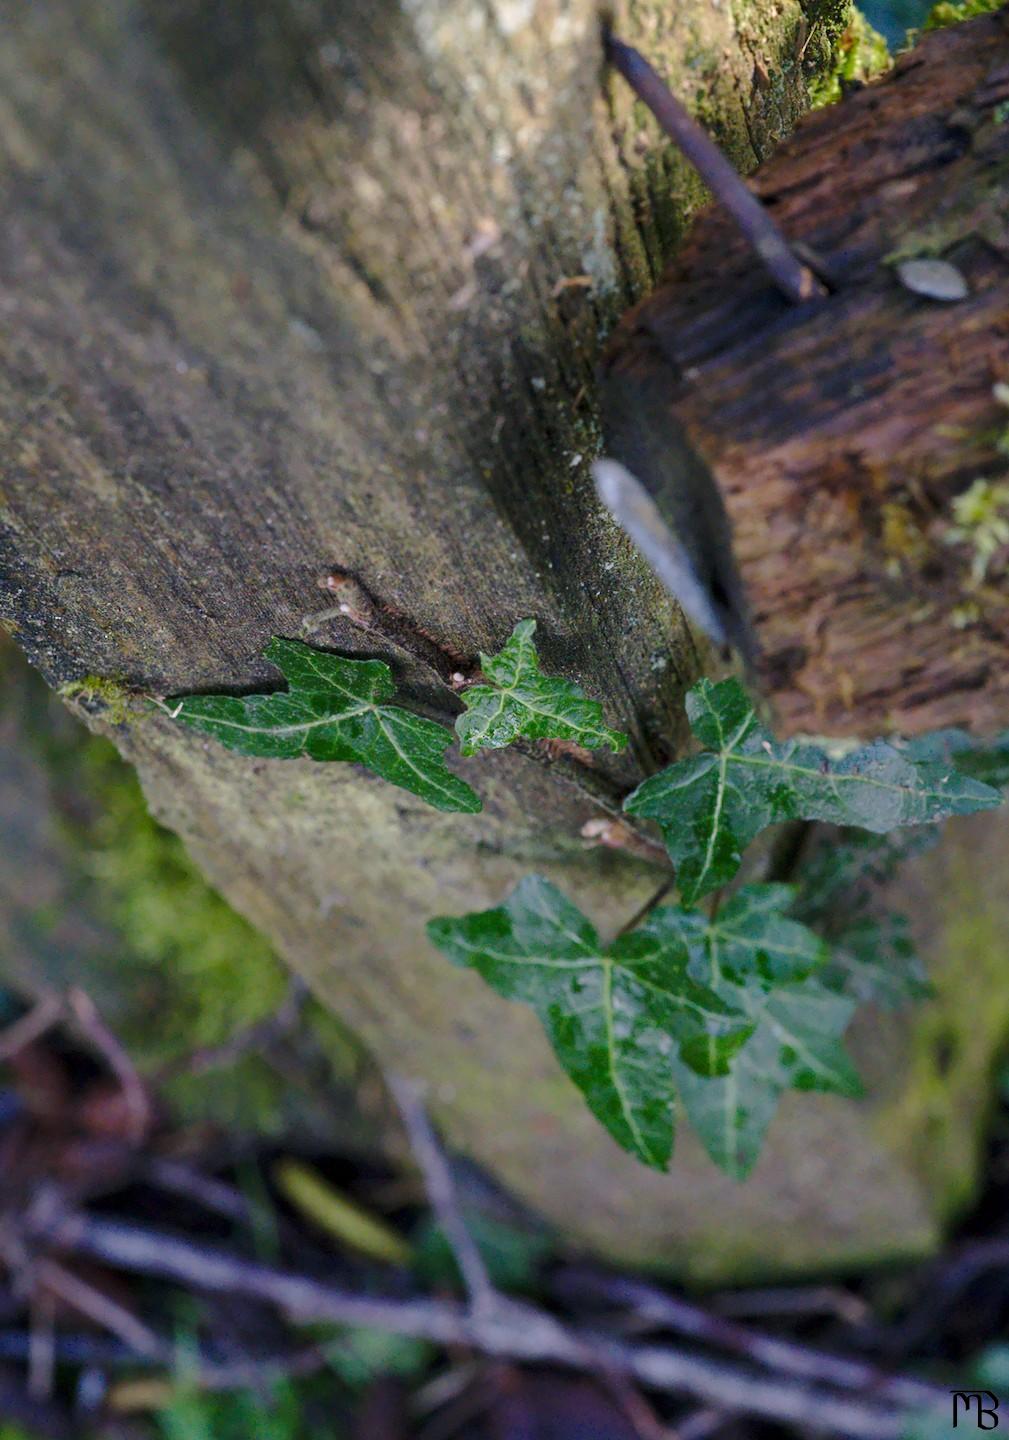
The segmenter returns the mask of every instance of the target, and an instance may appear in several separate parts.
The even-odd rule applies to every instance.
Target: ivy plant
[[[349,659],[290,640],[273,638],[263,653],[288,681],[288,691],[248,696],[216,695],[185,696],[169,709],[179,722],[210,735],[228,748],[246,755],[285,759],[306,756],[317,761],[357,761],[392,783],[411,792],[441,811],[480,812],[483,803],[472,787],[445,767],[444,753],[453,740],[453,732],[445,726],[388,702],[395,691],[390,667],[382,661]]]
[[[589,919],[546,878],[527,875],[501,904],[489,910],[428,921],[429,938],[454,964],[477,971],[498,994],[533,1007],[562,1066],[616,1142],[648,1166],[664,1171],[673,1151],[677,1097],[713,1161],[742,1179],[754,1165],[780,1097],[788,1089],[858,1095],[862,1085],[842,1041],[855,1007],[864,998],[892,1006],[929,993],[904,917],[878,913],[873,884],[921,841],[895,841],[892,833],[911,826],[927,839],[939,819],[994,807],[1009,776],[1009,734],[989,747],[954,729],[906,742],[877,741],[854,749],[774,740],[738,681],[697,683],[686,698],[697,751],[645,781],[623,803],[628,816],[657,822],[674,868],[678,903],[653,906],[606,943]],[[178,720],[246,755],[357,762],[441,810],[475,812],[482,807],[477,793],[445,765],[445,753],[455,737],[464,756],[525,740],[568,740],[584,750],[624,748],[628,737],[606,725],[601,706],[571,681],[543,674],[533,639],[536,621],[520,620],[498,654],[480,657],[481,677],[463,690],[455,731],[394,704],[392,671],[383,661],[348,659],[295,641],[272,639],[264,654],[286,679],[288,690],[249,696],[187,696],[165,709]],[[766,826],[800,818],[843,828],[804,865],[802,886],[764,883],[731,888],[746,848]]]
[[[714,684],[704,679],[687,694],[687,714],[702,750],[645,781],[623,803],[626,813],[657,820],[674,865],[681,897],[688,903],[733,879],[747,845],[770,823],[799,818],[824,821],[881,833],[999,804],[1001,796],[993,789],[964,775],[951,763],[926,751],[904,752],[881,740],[854,750],[833,761],[822,747],[793,741],[778,744],[761,724],[743,687],[733,678]]]
[[[534,642],[535,619],[524,619],[515,626],[511,636],[497,655],[480,657],[481,670],[488,683],[478,683],[461,692],[465,713],[457,718],[456,727],[463,755],[472,755],[481,749],[505,747],[521,736],[533,739],[553,738],[571,741],[588,750],[607,746],[618,752],[626,746],[628,736],[604,725],[601,704],[586,698],[578,686],[564,679],[542,675]]]
[[[446,768],[443,754],[457,738],[463,755],[506,746],[518,738],[566,740],[588,750],[607,746],[616,752],[626,747],[627,736],[605,725],[601,706],[572,682],[543,674],[533,639],[537,622],[528,618],[518,623],[500,652],[479,657],[483,679],[462,692],[463,709],[454,730],[389,702],[395,689],[390,667],[382,661],[350,659],[295,641],[273,637],[263,653],[288,682],[288,690],[256,695],[189,695],[162,706],[175,720],[208,734],[227,747],[247,755],[283,759],[305,756],[318,761],[354,761],[443,811],[479,812],[483,804],[471,786]]]
[[[428,922],[429,937],[454,963],[474,969],[504,998],[524,1001],[535,1008],[561,1064],[615,1140],[651,1168],[667,1169],[674,1138],[674,1080],[693,1123],[713,1159],[740,1177],[751,1167],[780,1092],[788,1087],[858,1093],[859,1081],[840,1043],[854,1003],[809,980],[826,959],[827,949],[818,935],[786,914],[795,894],[789,885],[744,886],[713,918],[679,906],[657,907],[642,923],[604,947],[590,921],[544,877],[524,878],[501,907],[456,918],[441,917]]]
[[[640,927],[604,946],[590,920],[545,878],[534,875],[523,879],[501,907],[456,918],[442,917],[429,921],[428,936],[456,964],[475,969],[503,997],[527,1002],[536,1010],[561,1064],[584,1095],[591,1110],[622,1146],[652,1167],[665,1169],[673,1146],[671,1054],[678,1046],[688,1062],[707,1075],[720,1073],[753,1028],[748,1016],[690,973],[689,955],[671,911],[658,910]]]
[[[781,1095],[788,1089],[858,1095],[862,1085],[842,1039],[860,998],[894,1004],[929,993],[902,916],[877,915],[857,885],[829,944],[808,922],[836,896],[843,857],[822,868],[819,907],[792,885],[750,884],[723,899],[721,890],[736,877],[745,847],[768,825],[783,820],[819,820],[848,828],[849,889],[862,870],[885,868],[882,836],[1000,804],[999,792],[963,770],[1000,775],[999,763],[958,731],[901,746],[881,741],[833,755],[816,744],[774,741],[738,681],[701,682],[687,696],[688,717],[701,749],[641,784],[624,803],[626,813],[658,822],[674,865],[680,903],[654,909],[643,921],[605,946],[588,919],[542,876],[526,877],[500,907],[429,922],[429,937],[454,963],[476,970],[501,995],[533,1006],[563,1067],[616,1142],[654,1169],[666,1169],[673,1149],[676,1095],[713,1161],[739,1180],[752,1170]],[[706,912],[697,902],[716,889],[720,892]]]
[[[938,838],[937,826],[925,826],[884,836],[852,829],[823,835],[800,868],[798,894],[790,912],[825,936],[831,955],[820,978],[831,989],[890,1010],[930,997],[932,990],[914,946],[907,916],[881,908],[880,888],[894,877],[904,860],[930,847]]]

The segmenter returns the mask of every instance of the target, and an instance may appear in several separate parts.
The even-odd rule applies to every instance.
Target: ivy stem
[[[620,928],[613,937],[613,943],[639,925],[675,886],[675,876],[669,876],[652,895]]]

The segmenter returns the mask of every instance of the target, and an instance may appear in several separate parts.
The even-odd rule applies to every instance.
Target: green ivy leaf
[[[998,791],[960,774],[952,764],[930,759],[917,761],[880,740],[833,760],[821,747],[792,740],[778,744],[760,723],[740,683],[731,678],[716,685],[704,679],[687,694],[687,709],[692,729],[706,749],[645,781],[624,803],[626,812],[657,820],[676,868],[680,894],[687,904],[729,880],[738,869],[744,848],[770,823],[800,818],[816,819],[878,833],[996,806],[1002,801]]]
[[[883,887],[891,883],[907,861],[928,851],[939,841],[939,826],[932,825],[879,836],[858,829],[826,830],[818,834],[811,850],[803,859],[798,876],[798,895],[791,912],[794,917],[816,929],[830,941],[847,925],[853,912],[865,910],[876,898]]]
[[[888,1010],[896,1010],[909,1002],[930,998],[935,992],[927,977],[911,936],[907,917],[899,913],[867,911],[854,917],[833,940],[830,963],[822,977],[825,985],[863,1001],[871,1001]]]
[[[743,1180],[754,1166],[782,1093],[787,1089],[827,1091],[855,1097],[861,1093],[861,1082],[840,1042],[857,1002],[827,990],[814,978],[764,996],[720,982],[716,991],[728,1001],[739,1001],[754,1023],[753,1035],[731,1060],[726,1075],[707,1079],[699,1075],[678,1056],[673,1057],[674,1075],[687,1116],[712,1160],[735,1179]]]
[[[839,1042],[855,1002],[829,992],[810,978],[828,954],[823,941],[787,914],[795,892],[787,885],[744,886],[713,919],[675,906],[656,909],[640,926],[603,948],[591,923],[547,880],[534,876],[525,878],[502,906],[486,912],[429,922],[429,936],[455,963],[476,969],[501,995],[533,1005],[565,1070],[582,1091],[593,1112],[623,1147],[656,1169],[667,1167],[673,1140],[674,1076],[692,1121],[715,1161],[740,1177],[753,1163],[782,1089],[789,1087],[858,1093],[858,1080]]]
[[[1004,732],[988,745],[978,745],[969,751],[965,750],[955,757],[955,763],[959,772],[990,786],[1000,789],[1009,788],[1009,732]]]
[[[789,913],[824,936],[831,948],[831,958],[820,978],[827,987],[892,1010],[934,994],[915,948],[907,917],[882,908],[881,889],[894,879],[904,861],[929,849],[938,839],[937,825],[881,836],[857,830],[825,831],[801,867],[797,897]]]
[[[287,692],[240,697],[224,695],[189,696],[176,703],[170,713],[182,723],[209,734],[229,748],[251,756],[289,758],[305,755],[317,761],[354,761],[365,765],[378,775],[444,811],[478,812],[483,804],[474,790],[444,766],[444,752],[454,739],[451,729],[387,702],[395,690],[390,669],[382,660],[350,660],[294,641],[273,638],[263,655],[282,672],[290,687]]]
[[[681,937],[691,952],[691,974],[706,983],[725,982],[761,993],[805,978],[821,967],[829,954],[826,944],[820,937],[787,913],[795,900],[795,887],[784,884],[756,884],[743,887],[722,906],[714,919],[696,911],[671,908],[659,913],[675,916]]]
[[[570,682],[542,674],[532,637],[537,626],[534,619],[519,621],[502,650],[495,656],[480,655],[481,670],[492,683],[475,685],[461,692],[466,711],[455,721],[463,755],[471,755],[481,748],[503,748],[520,736],[534,739],[551,738],[570,740],[589,750],[608,745],[616,752],[626,747],[627,735],[604,726],[601,704],[586,698],[581,688]]]
[[[756,1160],[784,1089],[831,1091],[851,1096],[861,1093],[860,1080],[840,1042],[855,1007],[855,1000],[831,992],[820,981],[819,972],[830,952],[824,942],[804,925],[787,916],[796,896],[795,887],[779,884],[742,886],[710,923],[695,912],[685,912],[684,936],[690,952],[689,972],[731,1006],[750,1017],[752,1036],[730,1059],[724,1074],[708,1078],[696,1072],[684,1051],[673,1059],[674,1075],[686,1113],[712,1159],[737,1180],[746,1177]]]
[[[750,1029],[750,1022],[687,973],[688,951],[677,929],[660,910],[647,923],[604,948],[591,922],[547,880],[536,875],[524,878],[501,907],[456,918],[441,917],[428,922],[429,938],[456,964],[474,969],[502,996],[532,1004],[563,1067],[585,1097],[589,1107],[618,1143],[649,1166],[663,1171],[668,1165],[674,1134],[673,1091],[670,1063],[676,1044],[711,1036],[712,1067],[723,1070]]]
[[[903,745],[903,753],[918,763],[924,760],[953,765],[962,774],[999,789],[1009,787],[1009,730],[989,739],[981,739],[958,729],[945,729],[916,737]]]

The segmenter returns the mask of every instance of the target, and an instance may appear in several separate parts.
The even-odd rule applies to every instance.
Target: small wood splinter
[[[605,40],[607,59],[653,113],[659,124],[695,167],[717,200],[732,214],[750,246],[766,268],[778,289],[794,304],[828,293],[809,266],[803,264],[758,198],[750,190],[725,156],[647,61],[637,50],[608,33]]]

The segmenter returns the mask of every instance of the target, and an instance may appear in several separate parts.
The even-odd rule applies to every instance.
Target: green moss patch
[[[184,1060],[195,1052],[215,1048],[277,1011],[286,994],[290,976],[269,943],[205,881],[177,836],[152,819],[135,774],[109,741],[78,726],[9,645],[0,650],[1,712],[25,764],[43,770],[52,810],[44,851],[24,857],[23,864],[52,868],[58,900],[28,917],[24,938],[31,966],[47,985],[79,984],[90,992],[143,1071],[155,1075],[167,1067],[166,1096],[186,1120],[208,1119],[243,1131],[278,1135],[289,1131],[294,1115],[309,1130],[325,1131],[326,1085],[347,1077],[357,1061],[337,1022],[317,1004],[307,1004],[286,1078],[255,1050],[208,1073],[187,1074]],[[85,680],[65,688],[64,698],[113,724],[131,697],[113,681]],[[301,1095],[292,1091],[291,1076],[305,1085]]]
[[[839,31],[834,41],[832,57],[827,69],[810,83],[810,101],[813,108],[821,108],[842,99],[846,87],[866,82],[886,72],[892,64],[892,59],[885,39],[856,7],[851,6],[846,24]]]

